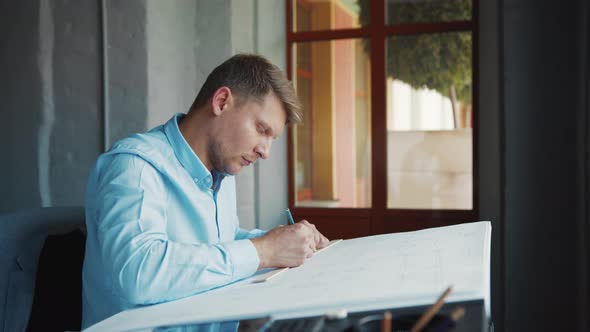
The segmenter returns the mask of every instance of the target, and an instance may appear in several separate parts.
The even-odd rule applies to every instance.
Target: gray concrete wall
[[[100,1],[39,1],[2,2],[1,38],[2,48],[0,70],[3,74],[2,94],[8,97],[2,108],[3,144],[8,153],[4,156],[8,162],[1,163],[0,170],[2,177],[0,213],[41,206],[83,205],[87,176],[98,154],[116,140],[146,128],[147,104],[146,46],[145,37],[145,5],[143,1],[105,1],[104,13]],[[106,102],[103,102],[103,90],[106,94]],[[101,13],[105,14],[103,27]],[[105,44],[103,49],[103,32]]]
[[[41,1],[41,31],[48,34],[40,40],[40,50],[39,57],[44,59],[41,71],[41,81],[43,85],[41,112],[46,120],[41,126],[37,149],[41,152],[38,168],[42,170],[40,180],[41,194],[48,197],[41,202],[48,206],[77,205],[80,198],[84,196],[85,188],[80,183],[81,179],[86,179],[94,159],[101,148],[100,107],[100,69],[98,65],[100,58],[99,19],[96,13],[98,9],[97,2]]]
[[[196,23],[198,14],[196,1],[162,1],[152,0],[147,2],[146,32],[147,46],[147,69],[148,101],[147,128],[152,128],[167,121],[173,114],[187,111],[195,97],[197,89],[197,48],[195,42],[198,35]]]
[[[38,1],[23,1],[19,2],[1,2],[0,34],[1,52],[0,68],[3,78],[0,83],[3,98],[1,139],[3,148],[3,161],[0,165],[1,182],[0,189],[0,213],[40,206],[65,205],[81,205],[83,201],[84,185],[89,169],[100,149],[100,128],[98,103],[100,92],[100,76],[98,63],[99,35],[98,9],[96,2]]]
[[[104,81],[100,81],[105,84],[105,93],[104,110],[106,117],[103,129],[106,137],[105,150],[118,140],[136,132],[146,131],[147,127],[148,102],[147,69],[146,14],[146,2],[142,0],[128,0],[124,1],[110,0],[103,0],[104,8],[102,13],[104,17],[104,51]]]
[[[40,206],[83,205],[86,178],[97,156],[116,141],[133,133],[147,130],[166,121],[175,113],[187,111],[209,72],[223,61],[238,52],[261,53],[284,68],[284,3],[275,1],[205,1],[112,0],[75,2],[62,1],[43,1],[1,2],[3,17],[0,21],[2,50],[0,68],[5,79],[0,82],[4,99],[1,137],[7,162],[0,164],[0,213]],[[239,216],[245,228],[270,227],[283,221],[283,212],[287,205],[286,176],[286,139],[282,138],[274,146],[269,160],[248,169],[237,177]],[[270,178],[258,176],[267,173]],[[262,22],[258,22],[259,15],[263,16]]]
[[[0,71],[2,75],[0,82],[0,93],[2,100],[0,111],[1,117],[0,143],[2,147],[2,161],[0,165],[0,213],[32,206],[39,206],[41,202],[41,196],[39,191],[38,152],[37,146],[38,128],[42,120],[40,109],[42,89],[37,55],[39,51],[39,21],[40,9],[36,1],[22,1],[17,4],[4,1],[0,3],[0,13],[11,13],[11,19],[5,19],[5,14],[0,21]]]

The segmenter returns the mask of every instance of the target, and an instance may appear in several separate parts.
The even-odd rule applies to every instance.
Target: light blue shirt
[[[248,239],[265,234],[260,230],[246,231],[239,228],[236,207],[235,178],[208,171],[180,133],[178,122],[185,114],[177,114],[165,124],[143,134],[137,134],[117,142],[109,151],[99,157],[89,179],[86,197],[87,242],[83,271],[83,329],[118,312],[135,307],[179,299],[237,281],[255,273],[260,262],[254,244]]]

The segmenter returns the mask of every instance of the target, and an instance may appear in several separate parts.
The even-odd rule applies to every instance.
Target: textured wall
[[[136,132],[146,131],[147,127],[148,99],[147,74],[146,13],[146,2],[142,0],[129,0],[125,1],[105,0],[104,5],[105,61],[106,102],[104,110],[107,114],[107,123],[105,129],[105,134],[107,138],[106,146],[109,147],[118,140]]]
[[[98,154],[118,140],[133,133],[147,130],[166,121],[175,113],[186,112],[210,71],[233,54],[240,52],[261,53],[284,68],[284,4],[280,1],[159,1],[155,0],[99,1],[35,1],[1,2],[0,39],[0,69],[4,77],[0,82],[3,99],[0,138],[3,144],[3,160],[9,161],[0,163],[0,213],[40,206],[83,205],[87,176]],[[271,158],[244,171],[237,177],[239,216],[245,228],[270,227],[283,221],[283,212],[287,205],[286,176],[286,139],[284,135],[273,147]]]
[[[47,153],[48,159],[39,160],[39,170],[45,169],[41,178],[41,193],[45,193],[44,182],[48,183],[48,200],[41,202],[45,205],[61,206],[66,205],[82,205],[85,189],[84,185],[90,168],[101,148],[100,104],[101,90],[99,57],[100,43],[98,8],[98,3],[94,1],[63,1],[40,1],[41,8],[52,6],[48,11],[42,10],[41,26],[46,34],[40,41],[40,57],[48,61],[43,63],[41,79],[43,86],[43,93],[41,111],[47,119],[40,129],[41,136],[37,147],[41,153]],[[50,29],[53,25],[53,37]]]
[[[99,70],[97,52],[99,46],[97,2],[42,1],[22,1],[18,2],[2,2],[0,11],[3,15],[0,24],[1,43],[0,68],[3,78],[0,83],[3,99],[1,111],[2,127],[0,139],[3,143],[3,161],[0,165],[1,182],[0,189],[0,213],[38,206],[63,205],[81,205],[83,201],[84,184],[89,168],[100,149],[100,139],[98,101],[100,91]]]
[[[0,13],[12,13],[8,19],[4,14],[0,22],[0,71],[2,75],[0,82],[0,94],[2,98],[2,103],[0,107],[0,142],[2,149],[0,167],[0,213],[14,210],[30,206],[37,206],[42,202],[39,191],[38,152],[37,147],[38,131],[42,115],[40,109],[42,89],[38,64],[39,34],[39,6],[36,1],[22,1],[16,4],[11,2],[3,1],[0,5]]]
[[[146,36],[147,40],[147,61],[148,75],[147,79],[148,91],[148,108],[147,127],[152,128],[167,121],[173,114],[187,111],[195,97],[198,86],[196,82],[197,78],[196,71],[197,65],[196,46],[195,41],[198,35],[195,23],[198,15],[196,8],[198,3],[191,1],[162,1],[152,0],[147,2]]]

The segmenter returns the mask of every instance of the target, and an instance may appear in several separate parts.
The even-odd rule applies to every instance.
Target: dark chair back
[[[82,305],[81,301],[82,287],[82,269],[85,247],[85,236],[81,230],[77,229],[66,234],[56,235],[49,235],[46,239],[39,258],[32,308],[27,331],[81,331]]]
[[[30,330],[38,328],[39,312],[45,312],[46,316],[58,320],[62,319],[57,313],[68,313],[70,318],[80,319],[80,314],[77,310],[72,311],[67,303],[74,303],[69,301],[66,294],[71,294],[71,289],[80,294],[81,263],[84,255],[84,244],[80,240],[80,235],[85,233],[84,207],[47,207],[24,210],[0,216],[0,295],[0,327],[0,331],[26,331],[30,322]],[[59,294],[46,297],[48,287]],[[80,307],[79,301],[80,295],[76,295],[76,306]],[[51,330],[43,326],[43,332]],[[55,276],[45,278],[48,273]],[[33,309],[35,312],[34,317],[30,316]],[[78,233],[69,234],[77,229]],[[35,300],[35,309],[32,308]],[[38,269],[42,275],[38,275]]]

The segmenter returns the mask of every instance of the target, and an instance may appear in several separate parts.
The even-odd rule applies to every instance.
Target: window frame
[[[368,26],[346,29],[293,32],[293,2],[302,0],[286,0],[286,70],[288,78],[292,78],[294,44],[300,42],[327,41],[339,39],[366,38],[370,41],[371,49],[370,59],[371,91],[371,208],[335,208],[301,207],[295,206],[293,129],[289,127],[287,140],[288,184],[288,207],[297,219],[306,219],[315,224],[323,233],[332,238],[348,238],[394,232],[408,231],[475,221],[479,217],[478,130],[479,71],[478,66],[478,36],[479,0],[472,0],[472,19],[468,21],[458,21],[431,23],[408,23],[388,25],[385,20],[387,0],[370,0],[371,19]],[[473,183],[472,210],[434,209],[395,209],[387,207],[387,171],[386,89],[386,63],[385,54],[387,37],[394,35],[405,35],[444,32],[472,32],[472,148],[473,160],[472,169]]]

